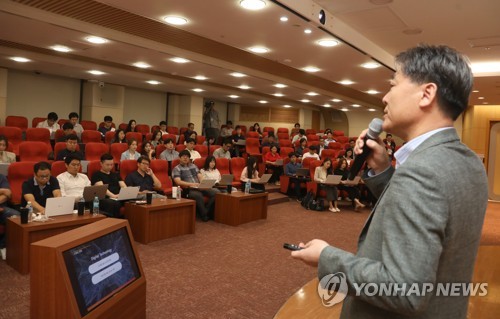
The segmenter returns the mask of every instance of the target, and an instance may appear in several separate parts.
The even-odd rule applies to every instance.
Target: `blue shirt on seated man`
[[[290,159],[290,162],[285,165],[285,167],[284,171],[286,176],[289,176],[290,180],[294,185],[294,193],[293,193],[296,199],[300,201],[302,199],[301,188],[301,183],[305,183],[307,181],[304,179],[300,179],[296,177],[297,171],[300,168],[302,168],[302,164],[297,162],[297,154],[294,152],[290,152],[288,155]]]
[[[11,208],[6,206],[7,202],[11,199],[11,191],[10,186],[6,177],[2,174],[0,174],[0,224],[5,226],[8,218],[9,218],[15,215],[19,216],[20,214],[19,212]],[[6,251],[5,246],[6,248],[5,237],[5,232],[0,235],[0,250],[2,259],[5,260],[6,258]]]

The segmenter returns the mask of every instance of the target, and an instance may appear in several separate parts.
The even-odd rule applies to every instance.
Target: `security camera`
[[[100,82],[98,84],[100,88],[103,88],[105,85],[106,84],[102,81],[98,81]]]

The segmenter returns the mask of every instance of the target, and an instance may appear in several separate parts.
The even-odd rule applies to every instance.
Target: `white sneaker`
[[[0,251],[2,260],[6,260],[6,248],[1,248]]]

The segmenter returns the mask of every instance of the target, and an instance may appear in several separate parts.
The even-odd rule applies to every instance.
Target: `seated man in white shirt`
[[[55,139],[55,133],[59,128],[60,130],[60,126],[57,122],[58,118],[58,116],[55,112],[52,112],[48,113],[47,118],[46,120],[37,124],[37,128],[45,128],[49,130],[50,134],[50,139],[53,140]]]
[[[216,158],[226,158],[230,160],[231,158],[231,152],[232,142],[231,138],[226,138],[223,143],[222,146],[213,152],[213,156]]]
[[[317,153],[318,146],[314,145],[311,145],[309,148],[309,152],[303,154],[302,156],[302,160],[303,160],[310,157],[316,159],[316,160],[320,160],[320,158],[318,154]]]
[[[83,191],[85,187],[91,185],[89,178],[84,174],[78,172],[81,166],[81,158],[72,154],[65,157],[65,162],[67,171],[58,175],[57,179],[59,183],[62,197],[70,196],[75,197],[75,201],[78,201],[83,195]]]
[[[201,157],[200,153],[198,151],[194,150],[195,143],[196,143],[194,139],[190,138],[189,137],[186,141],[186,150],[188,150],[190,154],[190,158],[194,163],[194,160]]]

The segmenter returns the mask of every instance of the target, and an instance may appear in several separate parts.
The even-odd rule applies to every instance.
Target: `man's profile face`
[[[50,178],[51,174],[51,172],[49,169],[45,169],[43,170],[39,170],[34,174],[35,176],[35,180],[36,180],[38,185],[45,186],[48,182]]]
[[[231,147],[231,143],[227,143],[222,146],[222,148],[225,150],[223,151],[228,151]]]
[[[73,175],[75,175],[78,173],[80,166],[81,165],[79,160],[74,159],[68,164],[66,164],[67,172]]]
[[[139,163],[138,164],[138,168],[142,173],[146,173],[148,171],[150,164],[148,161],[144,160],[143,160]]]
[[[110,173],[114,165],[113,160],[106,160],[103,162],[101,162],[101,167],[102,171],[107,172],[105,173]]]
[[[186,148],[189,150],[193,150],[195,144],[192,142],[190,142],[186,144]]]
[[[290,160],[292,163],[296,163],[297,157],[296,156],[292,156],[291,155]]]

